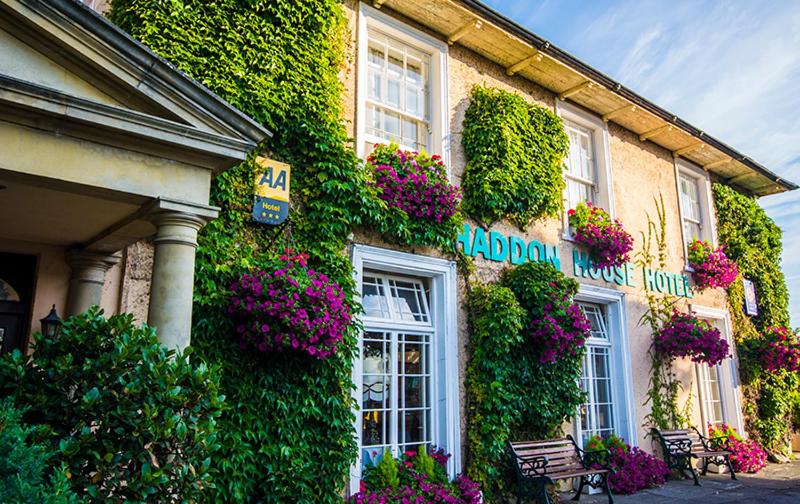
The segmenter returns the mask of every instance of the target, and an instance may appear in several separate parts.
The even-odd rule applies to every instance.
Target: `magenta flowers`
[[[615,470],[608,477],[609,486],[613,492],[621,494],[631,494],[643,489],[663,484],[670,472],[666,463],[650,454],[636,447],[632,447],[619,437],[613,434],[610,438],[602,439],[598,436],[593,436],[588,443],[588,450],[599,450],[608,449],[611,457],[601,461],[610,466]]]
[[[236,318],[236,331],[242,348],[251,348],[261,352],[291,350],[298,350],[319,359],[325,358],[337,352],[337,346],[352,323],[352,316],[341,288],[324,274],[307,267],[307,256],[287,250],[286,254],[280,257],[279,267],[270,272],[262,271],[242,274],[237,282],[231,285],[232,294],[227,312]]]
[[[727,450],[731,452],[730,458],[734,471],[739,472],[752,473],[756,473],[766,466],[767,454],[762,445],[753,439],[743,439],[734,428],[724,423],[716,425],[708,424],[708,432],[713,444],[715,438],[719,438],[723,436],[728,436],[719,445],[720,448]]]
[[[693,270],[692,276],[698,289],[703,290],[707,288],[727,288],[737,279],[739,272],[736,263],[729,259],[724,252],[724,246],[715,249],[709,242],[694,239],[689,246],[688,261]]]
[[[565,356],[575,356],[584,344],[591,327],[589,322],[578,305],[571,302],[568,297],[551,297],[551,301],[544,305],[544,316],[540,319],[534,319],[530,325],[530,337],[533,343],[542,350],[539,359],[541,363],[552,363]]]
[[[390,208],[397,207],[413,219],[422,219],[440,224],[447,221],[457,213],[462,197],[459,188],[449,183],[445,166],[438,155],[431,156],[413,151],[403,151],[393,145],[377,145],[367,160],[374,172],[375,185],[379,190],[379,196]]]
[[[625,231],[621,223],[617,220],[612,220],[605,210],[589,203],[579,203],[576,208],[568,210],[568,217],[569,223],[574,233],[573,237],[576,242],[587,247],[595,268],[621,267],[630,260],[629,254],[633,249],[633,237]]]
[[[791,372],[796,372],[800,371],[800,342],[797,333],[784,326],[768,326],[764,332],[764,340],[760,350],[760,358],[762,365],[766,370],[774,372],[784,370]]]
[[[713,366],[721,362],[729,356],[729,344],[721,335],[720,331],[705,321],[697,318],[691,313],[682,313],[675,310],[670,319],[654,337],[655,350],[660,354],[672,357],[690,357],[692,361],[699,363],[706,363]]]

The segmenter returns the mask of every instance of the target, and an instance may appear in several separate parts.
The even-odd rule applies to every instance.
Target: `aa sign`
[[[258,222],[266,224],[275,225],[283,223],[288,218],[291,166],[290,165],[262,157],[256,157],[256,163],[264,170],[259,170],[255,176],[255,188],[253,212],[253,219]]]

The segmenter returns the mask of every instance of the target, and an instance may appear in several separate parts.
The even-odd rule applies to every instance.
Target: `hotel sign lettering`
[[[559,246],[545,244],[536,240],[526,241],[520,237],[512,235],[507,236],[495,231],[488,232],[479,227],[474,230],[468,224],[464,224],[463,232],[457,237],[457,245],[469,256],[476,257],[481,256],[487,260],[498,262],[509,262],[516,265],[530,261],[551,263],[561,272],[561,262]],[[588,253],[573,249],[572,260],[572,275],[579,278],[589,278],[620,286],[636,287],[636,268],[631,262],[620,267],[608,268],[594,268]],[[689,298],[693,297],[689,285],[688,276],[648,268],[644,268],[643,273],[644,289]]]

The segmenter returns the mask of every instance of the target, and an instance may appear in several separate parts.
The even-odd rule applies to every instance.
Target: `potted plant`
[[[626,264],[630,259],[629,255],[633,248],[633,238],[623,227],[619,220],[612,219],[607,211],[588,202],[589,203],[579,203],[576,208],[568,210],[568,220],[575,242],[584,245],[588,250],[595,267],[599,268],[620,267]]]
[[[753,474],[759,472],[762,468],[766,466],[767,454],[762,445],[753,439],[745,439],[732,427],[724,423],[713,425],[709,423],[708,428],[709,437],[713,443],[715,439],[720,441],[719,446],[720,448],[731,452],[730,460],[735,472],[739,473],[743,472]]]
[[[655,351],[660,354],[675,358],[690,357],[692,361],[699,363],[705,363],[712,366],[721,362],[729,356],[729,344],[721,335],[720,331],[707,322],[697,318],[692,312],[684,313],[674,310],[670,319],[654,336]]]
[[[286,254],[281,256],[271,271],[258,271],[241,274],[238,280],[231,285],[232,294],[227,312],[236,319],[236,331],[242,348],[250,348],[261,352],[298,350],[321,360],[337,352],[337,346],[352,323],[352,314],[339,285],[324,274],[307,266],[307,255],[287,250]]]
[[[692,276],[698,290],[703,290],[709,288],[728,288],[736,279],[739,273],[737,265],[724,252],[724,245],[715,249],[709,242],[695,239],[690,244],[688,248],[688,259],[689,265],[692,269]]]

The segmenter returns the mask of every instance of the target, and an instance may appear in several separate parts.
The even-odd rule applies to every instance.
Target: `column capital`
[[[121,260],[121,255],[118,253],[111,254],[98,252],[94,252],[80,249],[73,249],[66,252],[66,261],[72,271],[72,279],[104,284],[104,276],[107,271]]]
[[[197,232],[207,223],[207,219],[194,214],[179,211],[161,210],[148,215],[147,219],[155,225],[157,229],[153,242],[155,245],[169,243],[187,245],[193,247],[197,247]]]

